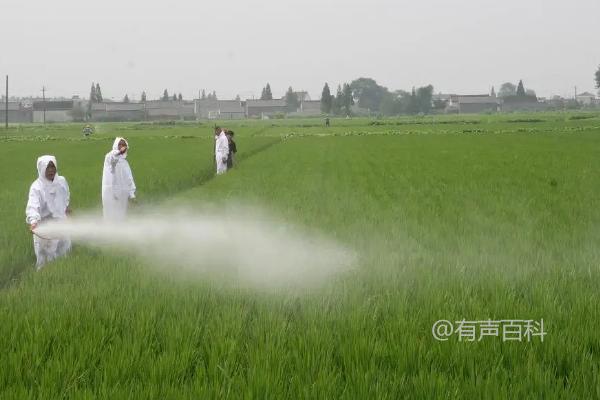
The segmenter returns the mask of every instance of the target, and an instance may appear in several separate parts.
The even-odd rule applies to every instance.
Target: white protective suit
[[[37,163],[38,179],[33,182],[30,188],[28,202],[26,208],[26,221],[28,225],[37,224],[42,224],[46,221],[53,219],[62,219],[66,218],[66,211],[68,207],[70,199],[70,193],[68,184],[65,178],[56,173],[53,181],[49,181],[45,176],[46,168],[51,161],[59,171],[55,156],[45,155],[38,158]],[[57,239],[43,239],[33,234],[34,249],[37,260],[36,266],[39,271],[45,264],[67,253],[71,247],[71,241],[65,238]]]
[[[216,140],[215,147],[215,156],[217,168],[217,174],[224,174],[227,170],[227,160],[229,153],[229,147],[228,138],[223,130],[219,135]]]
[[[103,214],[105,219],[112,220],[119,220],[126,217],[129,199],[135,198],[135,194],[136,188],[129,164],[126,159],[128,150],[123,154],[120,154],[118,147],[119,142],[124,139],[118,136],[113,143],[112,150],[106,154],[104,162],[102,182],[102,192]]]

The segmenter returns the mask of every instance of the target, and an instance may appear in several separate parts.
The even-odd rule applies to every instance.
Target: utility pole
[[[5,108],[5,129],[8,129],[8,75],[6,75],[6,87]]]
[[[43,124],[47,123],[46,122],[46,108],[45,93],[46,89],[44,85],[42,88],[43,98]]]

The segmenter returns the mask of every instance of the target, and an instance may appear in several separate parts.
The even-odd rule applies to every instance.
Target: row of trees
[[[444,105],[437,105],[432,102],[433,90],[432,85],[412,89],[410,92],[402,90],[391,91],[387,88],[378,84],[373,78],[359,78],[349,83],[338,85],[336,95],[332,95],[328,82],[324,85],[321,96],[321,111],[326,114],[343,115],[350,115],[352,106],[356,104],[361,108],[377,113],[388,115],[429,113],[433,107],[440,108]],[[498,92],[497,96],[504,99],[519,98],[537,98],[534,90],[526,88],[520,79],[517,85],[510,82],[503,83]],[[297,110],[301,100],[290,85],[285,95],[285,101],[289,112]],[[90,93],[90,104],[103,102],[102,92],[99,83],[92,83]],[[268,82],[261,92],[261,100],[273,100],[272,90]],[[166,101],[172,100],[179,101],[183,99],[181,93],[170,96],[165,88],[161,100]],[[218,100],[216,90],[209,94],[203,89],[201,93],[201,99]],[[595,73],[596,88],[600,89],[600,65]],[[142,102],[148,101],[145,90],[140,98]],[[123,102],[129,102],[129,96],[125,95]],[[495,95],[495,91],[492,87],[492,95]],[[241,100],[238,94],[235,100]]]
[[[339,84],[334,95],[327,82],[324,86],[321,95],[321,110],[324,114],[343,115],[352,115],[352,107],[356,104],[361,108],[366,109],[372,112],[387,115],[395,115],[403,113],[415,114],[420,113],[428,113],[431,109],[431,103],[433,92],[433,85],[420,88],[413,88],[412,92],[399,91],[391,92],[371,78],[360,78],[349,83]],[[302,100],[290,85],[284,97],[288,112],[293,112],[298,109]],[[271,85],[267,83],[262,90],[260,100],[273,100]]]
[[[322,93],[321,104],[321,108],[324,113],[345,114],[350,114],[351,112],[350,107],[355,104],[349,84],[340,85],[335,96],[330,93],[329,87],[326,83]],[[298,110],[303,99],[300,99],[298,93],[290,86],[286,92],[284,98],[288,112],[294,112]],[[260,100],[273,100],[273,97],[271,87],[268,82],[263,88],[261,93]]]
[[[84,115],[79,115],[81,110],[74,110],[74,114],[73,117],[76,121],[85,119],[84,118],[85,113],[89,118],[91,115],[92,107],[92,103],[99,103],[103,101],[102,92],[99,83],[94,84],[92,81],[90,92],[90,98],[89,96],[90,101],[88,102],[87,109],[83,114]]]
[[[90,103],[99,103],[103,101],[103,98],[101,89],[99,83],[94,84],[92,81],[92,83],[90,93]]]
[[[103,102],[103,98],[101,88],[99,83],[92,83],[90,93],[90,97],[89,108],[91,111],[91,103],[99,103]],[[182,101],[183,97],[181,93],[170,96],[167,89],[165,89],[162,96],[159,100],[166,101],[172,100],[175,101]],[[147,96],[144,90],[141,95],[141,102],[147,102]],[[216,92],[213,91],[213,93],[208,95],[209,100],[213,96],[215,101],[217,99]],[[124,104],[130,102],[129,96],[126,94],[123,99]],[[204,89],[202,92],[203,98],[207,98]]]
[[[433,90],[433,86],[429,85],[424,87],[413,88],[411,92],[400,90],[391,92],[385,87],[380,85],[374,80],[370,78],[359,78],[348,84],[339,85],[335,96],[331,94],[329,85],[325,82],[321,97],[321,111],[326,114],[343,115],[350,115],[352,106],[356,104],[361,108],[385,115],[411,114],[426,113],[431,112]]]
[[[262,90],[260,100],[272,100],[273,98],[271,88],[269,83],[267,83],[265,87]]]
[[[173,96],[169,96],[168,90],[166,89],[164,89],[163,95],[161,98],[162,101],[171,101],[169,100],[178,101],[182,101],[183,99],[182,95],[180,92],[177,96],[177,94],[173,94]]]
[[[203,88],[201,94],[200,98],[203,100],[218,100],[217,96],[216,91],[214,91],[211,93],[210,93],[207,95],[205,90]]]
[[[298,94],[294,91],[292,87],[290,86],[284,97],[288,113],[289,112],[293,112],[297,111],[300,105],[300,99],[298,98]]]
[[[498,93],[498,97],[503,98],[514,96],[524,97],[527,96],[532,97],[536,97],[536,92],[531,89],[525,89],[524,85],[522,80],[519,80],[517,86],[510,82],[506,82],[502,84]],[[492,87],[492,91],[494,90]]]
[[[347,82],[342,85],[338,85],[335,97],[331,94],[330,89],[327,83],[325,83],[322,93],[321,100],[321,111],[326,114],[345,115],[351,115],[351,106],[355,105],[354,99],[350,85]]]
[[[373,113],[377,113],[388,116],[403,114],[426,114],[431,112],[432,108],[442,109],[447,105],[442,102],[432,102],[434,87],[430,85],[417,88],[413,87],[411,91],[399,90],[391,91],[387,88],[378,84],[373,78],[360,78],[348,83],[338,86],[336,96],[332,95],[328,83],[324,85],[321,97],[321,111],[326,114],[343,115],[351,115],[351,106],[356,103],[359,107]],[[521,102],[526,101],[537,101],[536,92],[530,89],[526,89],[521,79],[517,85],[509,82],[503,83],[497,96],[509,101]],[[600,66],[596,75],[597,83],[600,87]],[[495,95],[494,87],[491,94]]]

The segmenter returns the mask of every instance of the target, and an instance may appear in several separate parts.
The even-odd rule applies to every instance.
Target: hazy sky
[[[502,82],[524,80],[525,86],[544,96],[551,94],[572,95],[576,85],[579,92],[594,90],[593,74],[600,63],[600,0],[336,0],[332,1],[242,0],[189,1],[105,0],[90,2],[78,0],[2,0],[0,7],[0,76],[10,75],[11,95],[39,95],[43,84],[47,86],[49,96],[88,96],[91,82],[100,82],[105,97],[120,99],[126,94],[138,100],[143,89],[151,99],[160,96],[163,90],[182,92],[185,98],[196,97],[199,89],[216,90],[220,98],[260,96],[261,87],[269,81],[275,96],[283,95],[288,86],[309,91],[313,99],[318,99],[324,82],[328,82],[334,91],[337,84],[362,76],[371,77],[391,89],[404,89],[432,83],[436,92],[469,93],[486,93],[493,84],[498,88]]]

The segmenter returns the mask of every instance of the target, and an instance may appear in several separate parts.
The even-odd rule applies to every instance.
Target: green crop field
[[[334,119],[327,129],[321,119],[219,122],[235,131],[239,150],[237,168],[220,177],[214,177],[212,123],[99,124],[90,140],[81,138],[81,125],[13,126],[0,134],[0,349],[0,398],[156,398],[383,399],[600,398],[600,113],[542,113],[474,116],[432,116],[391,119]],[[33,249],[24,214],[29,185],[36,177],[35,159],[44,153],[57,155],[59,173],[69,180],[74,215],[99,208],[102,161],[115,136],[125,136],[131,144],[129,159],[136,180],[139,200],[134,213],[154,205],[176,208],[179,203],[201,207],[223,203],[255,206],[293,225],[320,234],[353,249],[358,256],[353,268],[312,287],[259,289],[224,280],[181,275],[151,268],[142,258],[76,245],[70,254],[35,273]],[[545,337],[513,342],[492,336],[477,340],[435,340],[431,330],[436,321],[544,320]]]

